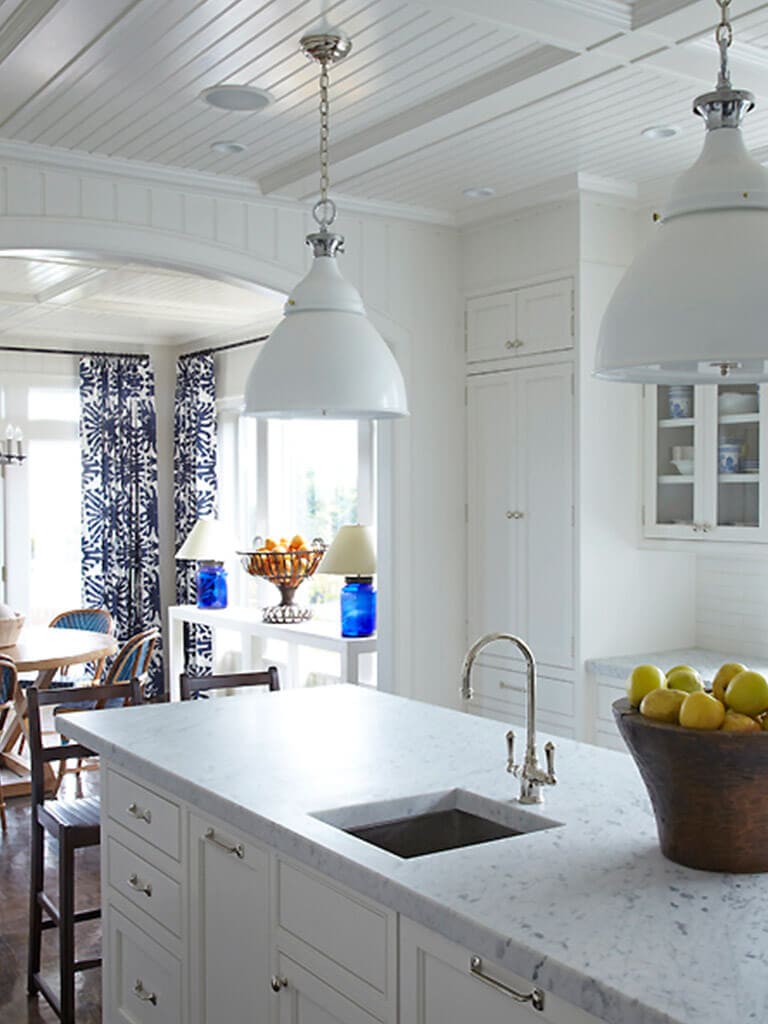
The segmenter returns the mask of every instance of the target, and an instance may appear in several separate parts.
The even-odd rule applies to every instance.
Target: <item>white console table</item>
[[[169,606],[168,613],[168,662],[170,697],[173,702],[180,699],[179,676],[184,670],[183,626],[185,622],[197,624],[241,632],[244,652],[251,636],[287,642],[297,654],[300,646],[312,647],[336,653],[340,656],[340,681],[359,684],[359,655],[376,652],[376,635],[364,638],[341,637],[339,627],[327,622],[311,620],[305,623],[282,625],[263,622],[261,610],[256,608],[230,607],[223,609],[201,609],[193,605]]]

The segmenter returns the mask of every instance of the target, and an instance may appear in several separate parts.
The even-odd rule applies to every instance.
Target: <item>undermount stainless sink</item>
[[[491,800],[467,791],[456,789],[446,793],[428,794],[373,804],[359,805],[319,812],[312,816],[349,834],[402,858],[411,858],[527,834],[559,826],[559,822],[520,808],[519,804],[510,804]]]

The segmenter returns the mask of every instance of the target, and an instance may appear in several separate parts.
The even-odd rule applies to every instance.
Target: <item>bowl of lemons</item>
[[[627,679],[627,697],[612,704],[617,727],[636,763],[651,800],[662,853],[674,862],[702,870],[745,873],[768,871],[768,801],[765,796],[768,773],[768,678],[738,662],[722,664],[708,689],[696,668],[682,664],[665,671],[655,665],[638,665]]]

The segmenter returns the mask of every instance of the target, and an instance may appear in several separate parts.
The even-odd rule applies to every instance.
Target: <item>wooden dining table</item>
[[[58,672],[67,667],[84,664],[110,656],[117,651],[117,642],[113,636],[95,631],[37,626],[24,626],[16,646],[0,648],[0,651],[14,660],[18,673],[36,672],[35,686],[42,689],[48,688]],[[9,713],[0,733],[0,762],[17,775],[28,776],[29,764],[15,749],[22,734],[26,735],[25,719],[26,705],[23,688],[17,687],[14,697],[14,707]],[[28,795],[30,788],[29,779],[3,785],[6,796]]]

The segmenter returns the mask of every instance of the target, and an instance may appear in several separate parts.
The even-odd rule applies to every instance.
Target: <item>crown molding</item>
[[[0,142],[0,161],[25,164],[43,171],[47,169],[68,173],[114,177],[127,181],[154,186],[179,189],[216,198],[232,199],[272,208],[304,212],[311,211],[316,199],[301,200],[276,194],[265,197],[256,183],[237,178],[137,161],[86,153],[32,143],[23,143],[4,140]],[[455,226],[455,218],[447,211],[413,207],[402,204],[372,201],[344,195],[335,195],[335,199],[343,210],[363,214],[450,226]]]
[[[461,228],[473,228],[500,217],[552,203],[573,200],[584,194],[596,195],[623,205],[635,205],[637,201],[637,187],[631,183],[577,172],[552,179],[507,195],[483,202],[476,212],[470,209],[464,210],[457,214],[457,225]]]

